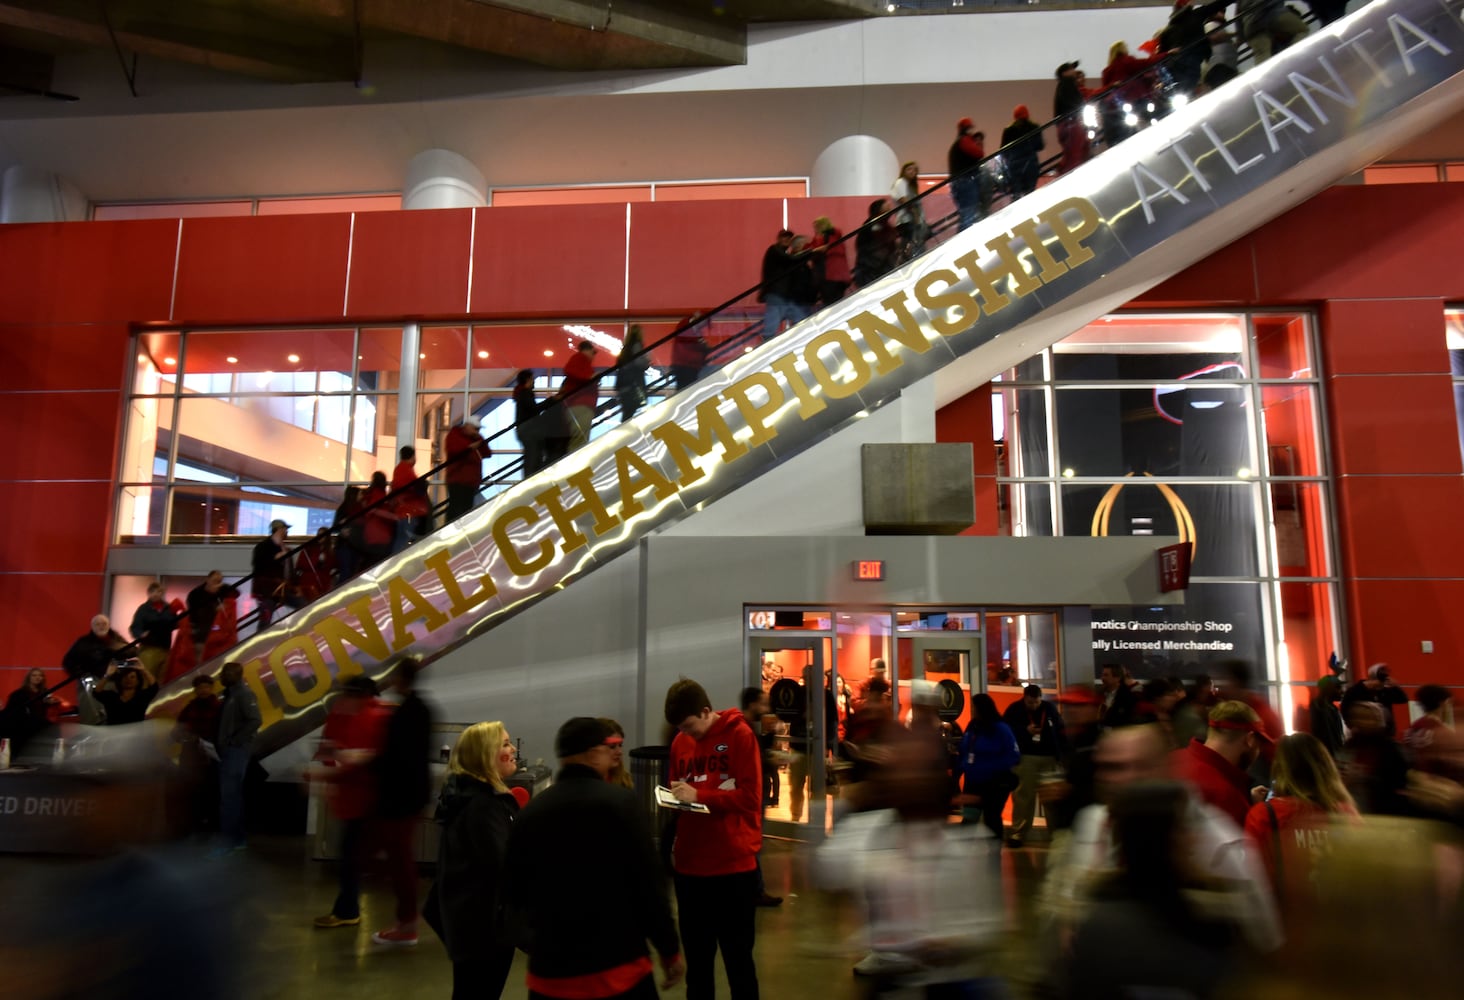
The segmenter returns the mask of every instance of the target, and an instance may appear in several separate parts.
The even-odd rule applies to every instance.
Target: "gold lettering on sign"
[[[770,367],[782,377],[790,388],[792,388],[799,401],[798,415],[805,420],[827,409],[827,402],[820,396],[814,393],[797,367],[798,358],[796,354],[789,353],[776,358],[770,363]]]
[[[768,372],[754,372],[724,390],[724,397],[734,402],[752,434],[746,443],[750,447],[756,447],[776,437],[777,431],[768,427],[765,421],[777,413],[785,401],[785,395],[776,378]],[[748,393],[755,387],[761,388],[766,400],[760,404],[754,403]]]
[[[563,491],[557,484],[542,492],[534,494],[534,499],[547,511],[559,530],[560,546],[566,556],[583,548],[590,543],[575,525],[574,519],[589,514],[595,517],[594,533],[601,536],[621,522],[605,508],[605,503],[595,491],[594,474],[588,469],[581,469],[566,481],[580,494],[580,502],[571,507],[564,506]]]
[[[516,521],[530,527],[539,520],[540,515],[533,507],[526,505],[516,505],[502,512],[496,519],[491,529],[495,545],[512,571],[519,576],[531,575],[547,567],[553,560],[553,544],[547,539],[539,539],[537,555],[530,560],[524,559],[508,536],[508,527]]]
[[[465,595],[460,584],[452,572],[449,563],[451,555],[449,550],[443,549],[424,560],[424,565],[435,572],[452,603],[448,611],[452,618],[456,618],[491,599],[497,592],[496,587],[487,573],[479,577],[479,590],[471,597]]]
[[[664,502],[677,492],[676,486],[657,469],[627,446],[616,450],[615,457],[620,498],[619,514],[622,519],[628,519],[641,513],[645,509],[636,496],[642,490],[651,489],[657,502]]]
[[[429,634],[449,622],[448,616],[440,611],[409,583],[400,576],[390,578],[388,585],[388,599],[393,629],[392,644],[394,652],[400,652],[418,638],[408,626],[419,618]]]
[[[931,342],[909,311],[907,292],[902,291],[883,300],[881,306],[896,317],[892,323],[870,311],[861,312],[849,320],[849,326],[863,335],[864,341],[875,353],[877,361],[873,372],[878,375],[888,374],[904,364],[904,360],[891,352],[884,339],[892,340],[919,355],[930,350]]]
[[[650,433],[666,446],[679,471],[678,486],[683,488],[702,479],[706,474],[705,470],[692,461],[691,455],[707,458],[712,452],[714,439],[721,444],[723,464],[733,462],[747,453],[747,447],[735,439],[732,431],[719,411],[721,396],[702,401],[695,409],[697,431],[693,434],[673,422],[668,421],[652,429]]]
[[[1038,219],[1050,227],[1063,246],[1066,256],[1066,264],[1070,269],[1094,259],[1094,252],[1082,244],[1083,240],[1097,232],[1102,220],[1097,208],[1089,200],[1082,198],[1071,198],[1040,214]],[[1069,213],[1075,213],[1078,217],[1075,225],[1069,225]]]
[[[934,269],[915,281],[915,293],[917,301],[931,313],[930,324],[938,334],[949,337],[964,332],[979,318],[980,308],[974,297],[955,287],[960,281],[959,275],[953,271],[945,269]],[[945,290],[937,292],[932,289],[937,283],[947,286]]]
[[[343,618],[333,616],[323,619],[314,626],[314,632],[326,641],[336,664],[338,677],[344,679],[361,671],[344,645],[349,642],[369,658],[379,662],[387,659],[390,654],[387,642],[371,612],[372,597],[366,596],[354,601],[345,609],[345,613],[354,616],[361,626],[362,631],[358,631],[347,624]]]
[[[298,635],[290,638],[278,645],[269,654],[269,667],[282,697],[287,705],[297,708],[305,707],[325,697],[331,688],[332,676],[311,635]],[[297,650],[302,653],[310,665],[314,682],[307,690],[298,689],[285,661],[290,653]]]
[[[873,373],[862,352],[847,331],[840,329],[831,329],[812,339],[804,349],[803,357],[827,397],[831,399],[843,399],[857,394],[872,378]],[[847,364],[840,366],[838,374],[842,374],[847,367],[850,376],[847,380],[834,377],[836,373],[830,372],[820,353],[827,347],[838,347],[847,360]]]

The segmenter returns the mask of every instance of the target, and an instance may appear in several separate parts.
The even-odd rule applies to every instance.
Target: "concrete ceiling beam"
[[[0,0],[0,26],[6,26],[95,47],[119,46],[124,52],[205,66],[215,70],[281,82],[313,82],[355,79],[355,50],[349,40],[324,37],[310,44],[280,40],[300,37],[287,25],[266,25],[254,20],[246,26],[237,16],[207,4],[179,6],[147,2],[100,5],[63,0]]]

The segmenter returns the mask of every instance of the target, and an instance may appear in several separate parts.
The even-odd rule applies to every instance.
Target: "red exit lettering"
[[[854,576],[856,580],[865,581],[880,581],[884,579],[884,562],[880,560],[862,560],[854,562]]]

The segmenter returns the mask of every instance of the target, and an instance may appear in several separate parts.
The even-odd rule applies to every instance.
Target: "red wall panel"
[[[1440,299],[1388,299],[1330,301],[1321,309],[1321,323],[1324,334],[1324,370],[1330,374],[1448,374],[1449,362],[1444,336],[1444,302]]]
[[[19,430],[8,435],[6,461],[0,471],[0,480],[99,480],[110,483],[113,475],[113,457],[119,433],[120,392],[56,392],[0,393],[0,426]]]
[[[872,198],[858,197],[814,197],[814,198],[787,199],[787,215],[790,229],[796,233],[811,237],[815,235],[813,219],[826,215],[843,234],[850,234],[863,223],[868,214],[868,205]],[[854,261],[854,241],[852,237],[846,244],[852,268]]]
[[[629,304],[632,311],[667,310],[681,312],[711,308],[760,283],[762,254],[774,241],[783,224],[783,201],[775,200],[747,202],[704,202],[636,204],[632,208],[630,240]]]
[[[0,297],[6,322],[64,323],[139,322],[167,319],[178,239],[177,220],[134,221],[0,226]]]
[[[1244,237],[1213,254],[1200,264],[1183,271],[1158,285],[1138,298],[1132,305],[1143,307],[1183,306],[1199,303],[1218,306],[1251,304],[1257,300],[1254,252],[1250,237]]]
[[[179,323],[222,325],[332,321],[343,317],[351,225],[351,215],[306,215],[296,216],[184,219],[172,318]]]
[[[457,316],[467,309],[470,244],[473,223],[472,210],[465,210],[374,212],[357,214],[352,238],[347,311],[353,318],[393,318]]]
[[[74,482],[0,483],[0,522],[12,528],[7,539],[3,571],[53,573],[100,573],[104,567],[107,553],[107,536],[114,486],[109,482]],[[26,617],[25,604],[0,604],[12,610],[6,621]]]
[[[1356,577],[1397,578],[1460,577],[1460,554],[1464,552],[1464,477],[1452,476],[1353,476],[1340,479],[1336,490],[1349,572]]]
[[[103,324],[31,325],[0,324],[0,390],[81,390],[100,389],[115,390],[123,384],[129,349],[127,325],[118,323]]]
[[[1463,684],[1459,666],[1464,656],[1464,617],[1456,613],[1464,599],[1464,580],[1385,581],[1361,580],[1349,581],[1351,652],[1355,675],[1374,662],[1389,662],[1398,681],[1409,688],[1422,683]],[[1434,653],[1423,654],[1421,644],[1425,639],[1434,643]]]
[[[1460,449],[1451,379],[1442,375],[1393,375],[1335,377],[1328,384],[1336,472],[1343,474],[1457,474],[1461,471]],[[1444,334],[1441,320],[1437,333],[1441,342]]]
[[[988,382],[936,411],[936,441],[942,443],[970,443],[972,447],[976,516],[975,524],[960,534],[989,536],[1001,534],[996,477],[996,447],[992,439],[992,387]]]
[[[58,668],[64,654],[74,640],[88,630],[89,620],[101,607],[104,577],[100,574],[67,574],[53,572],[28,574],[0,573],[0,606],[24,611],[7,616],[6,627],[0,630],[0,666]],[[0,693],[7,697],[19,681],[5,687],[0,679]],[[57,671],[51,681],[62,679]]]
[[[473,253],[472,310],[477,315],[602,315],[623,310],[626,254],[625,204],[492,208],[478,209]]]

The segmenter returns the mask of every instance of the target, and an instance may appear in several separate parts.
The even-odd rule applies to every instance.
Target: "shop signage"
[[[885,565],[883,560],[860,560],[853,563],[854,580],[859,581],[883,581],[885,577]]]
[[[651,530],[690,514],[856,420],[957,359],[989,345],[1009,363],[1092,320],[1459,110],[1464,91],[1454,79],[1464,67],[1464,32],[1456,5],[1429,0],[1377,0],[1291,47],[1237,81],[1129,139],[1096,161],[1002,209],[927,253],[597,439],[560,462],[233,650],[259,700],[265,723],[255,751],[278,749],[321,724],[327,696],[344,677],[363,671],[381,678],[400,655],[438,656],[637,545]],[[156,714],[175,714],[189,697],[189,677],[172,683],[153,706]]]
[[[1159,548],[1156,552],[1159,576],[1160,591],[1164,593],[1188,589],[1189,584],[1192,549],[1192,545],[1188,542],[1182,542]]]

